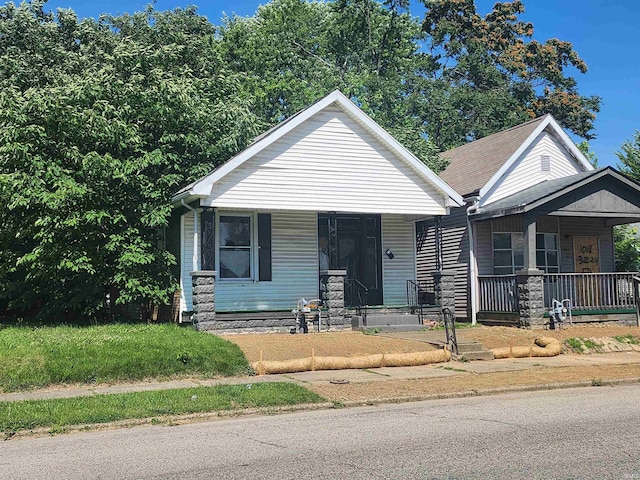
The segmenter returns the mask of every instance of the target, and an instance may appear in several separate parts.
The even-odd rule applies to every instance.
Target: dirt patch
[[[531,345],[538,336],[549,336],[557,339],[562,343],[569,338],[598,338],[631,335],[640,337],[640,329],[636,327],[609,325],[576,325],[567,326],[561,330],[532,330],[509,327],[489,327],[481,326],[457,330],[457,337],[481,342],[486,349],[524,345]]]
[[[375,335],[367,335],[360,332],[346,331],[342,332],[326,332],[303,334],[255,334],[227,335],[222,338],[237,344],[250,362],[260,361],[260,350],[264,361],[280,361],[301,358],[310,357],[313,348],[315,356],[343,356],[347,357],[385,353],[410,353],[434,350],[434,347],[424,342],[384,337]]]
[[[578,382],[586,382],[595,386],[603,384],[604,380],[627,379],[640,382],[640,364],[616,365],[546,368],[548,367],[537,367],[533,369],[514,372],[498,372],[482,374],[469,373],[454,377],[405,380],[394,380],[363,383],[353,383],[344,385],[327,383],[308,384],[309,388],[328,400],[338,402],[365,402],[409,398],[417,398],[435,395],[445,395],[466,392],[479,392],[506,388],[538,386]]]

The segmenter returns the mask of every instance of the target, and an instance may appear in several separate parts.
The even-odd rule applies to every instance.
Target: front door
[[[360,285],[366,287],[367,291],[366,304],[371,305],[379,305],[383,304],[382,269],[381,228],[379,215],[336,215],[335,223],[336,227],[336,235],[337,265],[330,265],[330,268],[342,269],[347,271],[345,290],[345,306],[354,306],[359,303],[357,297]],[[325,214],[319,214],[319,245],[329,245],[329,216]]]

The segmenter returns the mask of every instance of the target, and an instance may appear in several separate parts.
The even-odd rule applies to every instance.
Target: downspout
[[[198,271],[198,229],[198,219],[197,210],[186,203],[183,198],[180,201],[182,205],[189,210],[193,212],[194,218],[194,227],[193,246],[192,271]]]
[[[474,197],[472,205],[467,208],[467,218],[466,216],[469,245],[469,253],[470,283],[469,281],[470,291],[471,313],[472,325],[477,325],[477,270],[475,250],[475,244],[470,215],[476,212],[478,205],[478,197]]]

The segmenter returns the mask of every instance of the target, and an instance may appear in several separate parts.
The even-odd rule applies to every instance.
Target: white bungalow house
[[[345,286],[328,295],[334,307],[362,304],[361,289],[365,291],[367,305],[406,304],[406,281],[416,279],[416,221],[446,215],[451,208],[463,205],[462,197],[340,92],[334,92],[260,136],[246,149],[209,174],[181,190],[174,197],[173,251],[177,252],[181,292],[180,312],[195,312],[200,328],[267,327],[288,327],[293,320],[290,311],[301,297],[312,298],[321,295],[321,277]]]
[[[637,222],[640,217],[640,186],[613,168],[594,169],[550,114],[448,151],[441,154],[451,162],[439,176],[463,196],[466,206],[452,209],[450,216],[422,221],[418,226],[419,280],[427,281],[425,273],[435,261],[441,268],[455,275],[455,306],[457,317],[494,322],[504,321],[525,325],[541,325],[554,300],[561,301],[583,320],[592,319],[622,318],[628,313],[635,321],[632,273],[615,272],[613,229],[614,225]],[[430,239],[440,237],[442,248],[438,251]]]

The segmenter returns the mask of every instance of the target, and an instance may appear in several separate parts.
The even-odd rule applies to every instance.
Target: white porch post
[[[471,315],[472,325],[476,325],[477,321],[477,281],[478,283],[477,274],[477,267],[475,249],[475,237],[473,229],[473,225],[468,215],[466,215],[469,247],[469,281],[470,293]]]

